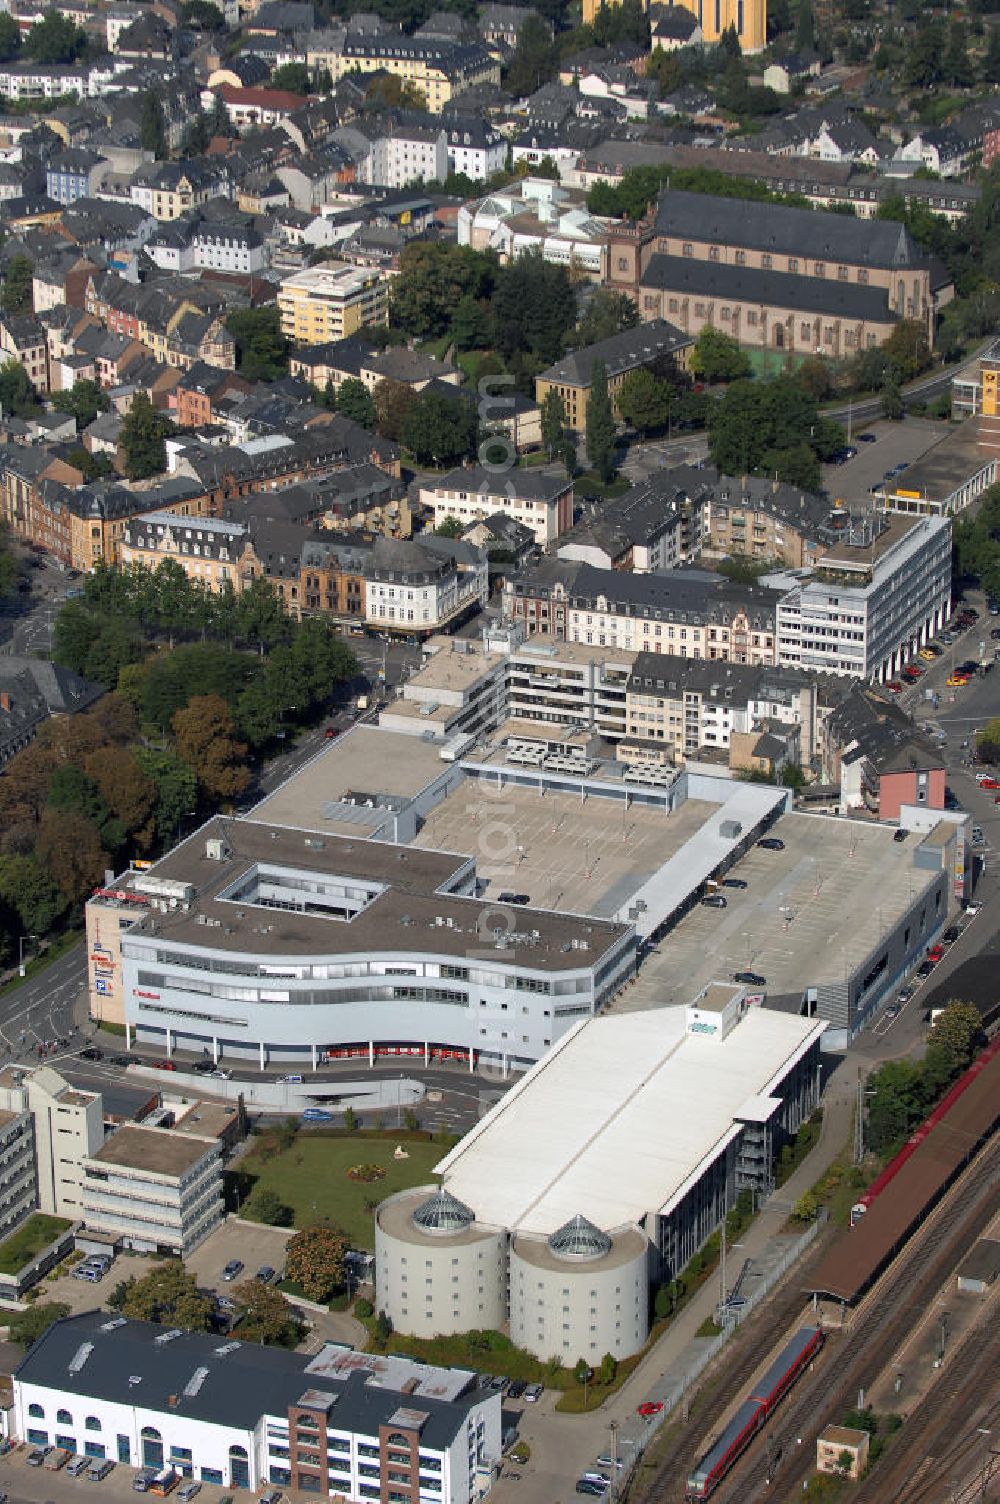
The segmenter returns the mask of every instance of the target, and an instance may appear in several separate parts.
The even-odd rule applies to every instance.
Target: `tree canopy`
[[[236,309],[227,316],[226,326],[235,339],[238,371],[249,381],[275,381],[287,374],[289,343],[281,331],[279,310],[275,304],[260,308]]]
[[[820,481],[819,460],[828,457],[845,442],[843,431],[838,424],[820,417],[814,400],[795,379],[783,375],[769,382],[735,380],[709,411],[709,452],[713,464],[726,474],[738,476],[751,473],[770,475],[807,489],[817,490]]]

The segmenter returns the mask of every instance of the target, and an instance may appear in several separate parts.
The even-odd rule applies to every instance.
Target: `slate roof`
[[[888,693],[868,684],[854,683],[836,708],[831,711],[826,721],[826,735],[833,744],[853,748],[841,759],[849,764],[864,756],[882,773],[936,770],[947,766],[938,748],[916,728],[912,720]]]
[[[248,1343],[234,1344],[213,1336],[185,1331],[164,1342],[164,1328],[155,1324],[109,1318],[107,1312],[95,1311],[57,1321],[35,1344],[16,1370],[16,1380],[166,1415],[187,1415],[190,1419],[249,1432],[264,1414],[282,1417],[316,1381],[308,1366],[316,1360],[309,1355]],[[375,1436],[401,1406],[400,1391],[369,1382],[366,1372],[355,1370],[344,1380],[337,1372],[323,1371],[322,1386],[333,1398],[332,1426]],[[448,1402],[419,1394],[419,1409],[428,1416],[420,1437],[421,1445],[443,1451],[464,1431],[467,1413],[481,1398],[475,1391]],[[77,1372],[69,1369],[85,1343],[93,1346]],[[198,1369],[205,1371],[195,1394],[186,1393]]]
[[[655,224],[659,235],[786,253],[827,262],[897,268],[922,266],[926,261],[907,229],[894,221],[867,220],[821,211],[700,194],[667,188],[658,199]]]
[[[654,319],[570,353],[541,374],[541,379],[551,382],[577,386],[589,386],[593,365],[596,361],[604,362],[609,378],[651,362],[659,355],[669,354],[692,343],[692,338],[663,319]]]
[[[666,255],[657,253],[651,259],[641,279],[642,288],[658,289],[683,296],[705,297],[720,302],[746,302],[791,309],[797,312],[869,322],[893,322],[897,316],[889,307],[887,290],[881,288],[840,281],[836,278],[813,277]]]

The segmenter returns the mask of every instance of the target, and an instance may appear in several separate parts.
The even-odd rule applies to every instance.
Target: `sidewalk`
[[[610,1424],[619,1427],[619,1454],[627,1458],[634,1443],[651,1439],[651,1427],[637,1416],[637,1406],[647,1400],[667,1401],[678,1395],[695,1363],[713,1340],[695,1335],[704,1321],[714,1316],[719,1297],[718,1272],[707,1280],[613,1398],[588,1415],[566,1416],[554,1412],[555,1395],[547,1394],[543,1406],[525,1408],[519,1434],[531,1448],[531,1461],[521,1469],[521,1481],[499,1480],[491,1495],[501,1504],[571,1504],[576,1478],[593,1464],[597,1455],[610,1450]],[[810,1154],[766,1204],[740,1241],[729,1269],[727,1283],[732,1288],[744,1261],[752,1260],[756,1269],[773,1269],[795,1239],[782,1231],[792,1204],[824,1174],[846,1144],[853,1119],[855,1066],[842,1063],[831,1074],[823,1099],[823,1122],[819,1138]]]

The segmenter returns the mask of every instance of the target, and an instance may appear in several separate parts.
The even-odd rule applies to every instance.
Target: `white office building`
[[[778,664],[885,681],[893,678],[911,656],[943,627],[950,611],[952,523],[948,516],[911,517],[896,515],[874,516],[851,528],[846,538],[817,559],[813,569],[779,572],[766,576],[762,583],[782,592],[777,605],[776,650]]]
[[[477,1388],[475,1374],[327,1344],[314,1356],[90,1312],[57,1322],[35,1343],[14,1376],[13,1434],[31,1446],[54,1446],[135,1466],[168,1467],[187,1478],[232,1489],[259,1490],[269,1485],[364,1504],[471,1504],[488,1490],[501,1456],[501,1400],[498,1392]]]
[[[101,1233],[136,1251],[166,1253],[184,1257],[223,1220],[221,1149],[220,1140],[130,1124],[122,1126],[82,1163],[83,1213],[88,1230]]]

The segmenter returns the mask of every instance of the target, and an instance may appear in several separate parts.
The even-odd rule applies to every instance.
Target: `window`
[[[693,255],[693,243],[684,243],[683,245],[682,252],[683,256],[691,258]]]
[[[762,269],[769,270],[772,266],[772,258],[770,254],[764,253],[761,257],[761,265]]]
[[[96,1416],[88,1416],[85,1420],[85,1429],[89,1431],[101,1431],[101,1422]]]
[[[842,281],[849,281],[849,268],[845,265],[838,266],[838,278]]]
[[[67,1410],[62,1408],[57,1411],[57,1422],[62,1425],[73,1426],[72,1414]],[[28,1413],[31,1413],[30,1408]]]
[[[756,326],[758,322],[758,315],[756,310],[748,310],[746,314],[746,319],[748,326]]]
[[[792,273],[797,273],[799,270],[799,263],[797,258],[789,258],[788,263],[788,271]]]
[[[814,268],[815,275],[819,277],[825,277],[825,263],[820,262],[816,262]]]
[[[44,1407],[36,1403],[30,1403],[28,1409],[28,1414],[30,1418],[37,1419],[44,1419]],[[66,1412],[60,1412],[61,1415]]]
[[[709,260],[713,262],[718,262],[720,258],[719,246],[711,246],[709,249]]]
[[[738,266],[746,266],[746,253],[742,250],[737,250],[735,253],[735,264]]]

